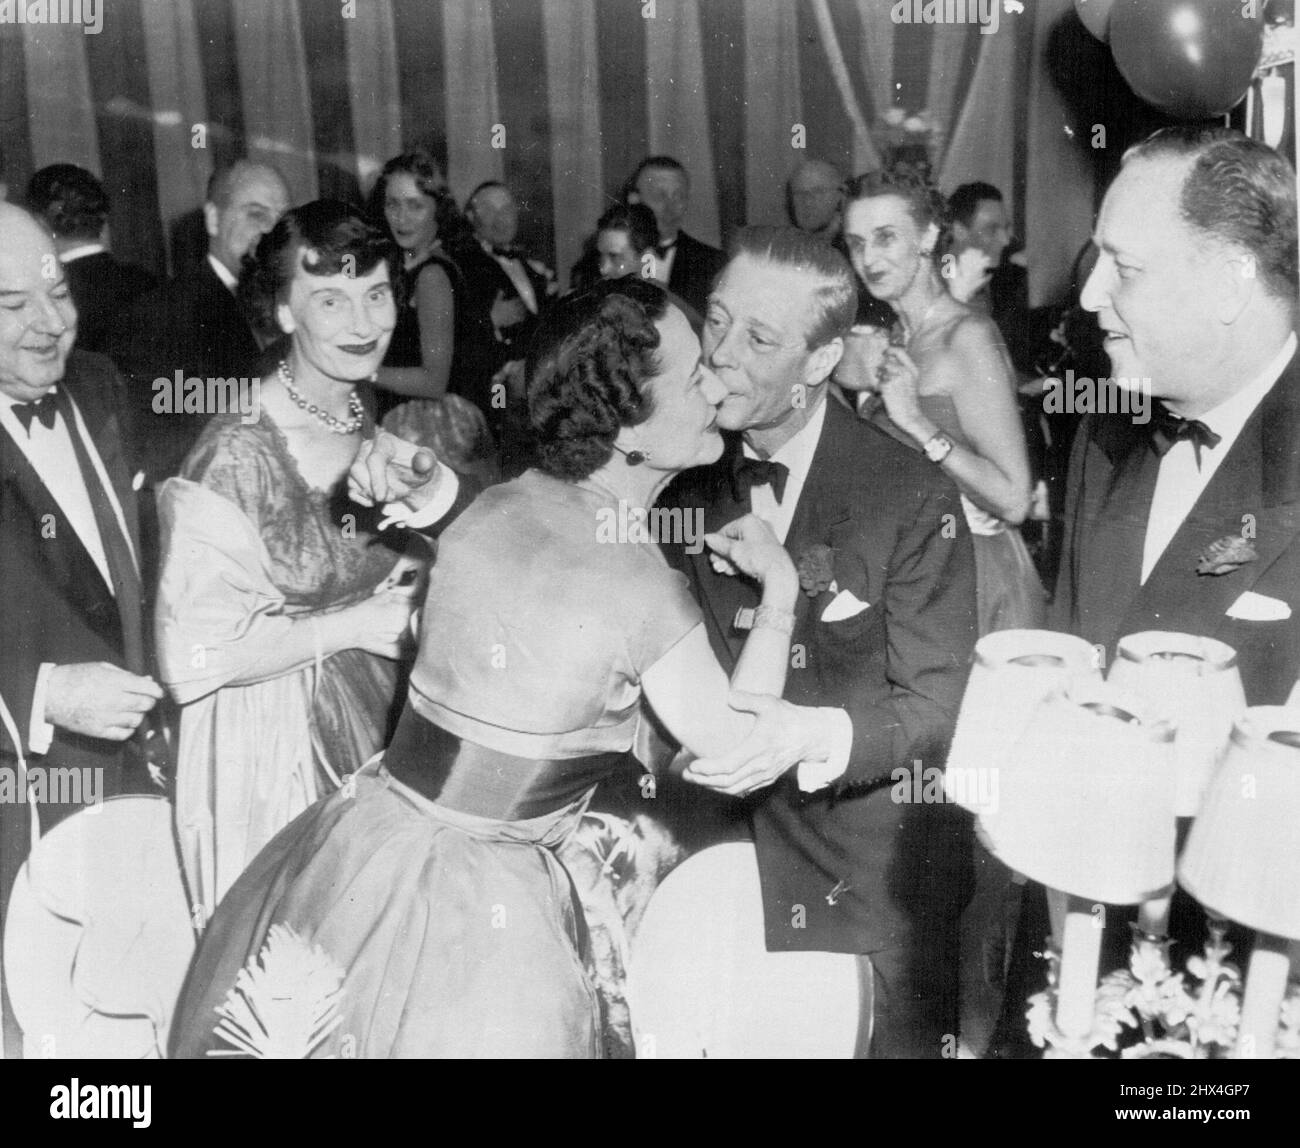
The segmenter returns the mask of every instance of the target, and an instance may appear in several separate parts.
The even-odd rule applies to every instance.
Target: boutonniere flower
[[[824,591],[835,593],[838,589],[834,576],[834,549],[824,544],[816,544],[803,551],[797,562],[797,571],[801,587],[809,597],[815,597]]]
[[[1217,576],[1229,573],[1256,559],[1258,555],[1251,542],[1242,536],[1233,534],[1222,537],[1209,545],[1198,558],[1197,574]]]

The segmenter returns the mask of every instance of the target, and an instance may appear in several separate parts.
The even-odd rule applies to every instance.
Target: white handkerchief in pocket
[[[1227,616],[1239,620],[1262,621],[1277,621],[1291,618],[1291,608],[1285,601],[1248,591],[1239,596],[1226,612]]]
[[[833,622],[847,619],[855,616],[868,609],[869,604],[858,599],[849,590],[841,590],[825,609],[821,617],[822,622]]]

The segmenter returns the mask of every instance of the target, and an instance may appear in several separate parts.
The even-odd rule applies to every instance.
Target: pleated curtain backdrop
[[[111,237],[118,254],[162,271],[182,253],[173,232],[178,219],[194,215],[213,166],[248,152],[278,165],[298,202],[320,195],[360,197],[386,158],[417,144],[434,150],[460,199],[483,179],[505,179],[523,205],[522,241],[567,274],[600,212],[613,201],[637,159],[653,151],[675,154],[692,172],[692,201],[685,227],[714,243],[744,223],[784,220],[784,181],[801,158],[819,156],[852,174],[878,165],[885,111],[927,112],[936,129],[931,150],[943,191],[969,179],[985,179],[1004,190],[1029,251],[1033,293],[1042,302],[1058,295],[1096,207],[1097,167],[1085,148],[1091,124],[1073,122],[1048,70],[1046,44],[1061,21],[1075,21],[1071,0],[1034,0],[1021,14],[1003,13],[997,34],[984,36],[976,26],[893,24],[890,0],[110,0],[98,36],[69,25],[0,24],[0,142],[13,195],[40,165],[69,160],[99,173],[113,198]]]

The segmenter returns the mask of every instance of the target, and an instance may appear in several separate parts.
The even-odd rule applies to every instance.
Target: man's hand
[[[502,331],[513,327],[525,321],[529,315],[528,308],[520,298],[507,299],[503,290],[499,290],[493,302],[490,313],[490,319],[495,330],[498,334]]]
[[[366,506],[400,501],[416,512],[432,500],[437,490],[438,461],[433,451],[425,447],[420,447],[378,428],[373,438],[363,440],[348,473],[349,496],[355,501]]]
[[[732,796],[742,796],[772,784],[791,768],[805,760],[826,760],[831,734],[824,715],[819,709],[796,706],[777,697],[732,691],[728,703],[733,710],[756,715],[756,721],[750,733],[739,745],[723,756],[697,759],[682,772],[685,779]]]
[[[139,676],[106,662],[60,665],[53,667],[48,677],[45,700],[45,720],[56,727],[87,736],[115,741],[127,741],[163,695],[162,687],[151,678]]]

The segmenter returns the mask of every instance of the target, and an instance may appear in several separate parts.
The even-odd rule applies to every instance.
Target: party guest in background
[[[163,690],[151,675],[152,660],[145,637],[136,500],[125,458],[119,408],[124,384],[108,359],[74,349],[78,319],[47,228],[25,211],[0,203],[0,518],[0,582],[6,598],[0,613],[0,681],[28,765],[74,775],[83,798],[91,785],[100,797],[153,790],[143,735]],[[33,811],[43,833],[85,805],[26,801],[0,801],[0,929],[10,888],[30,846]],[[18,1035],[5,1005],[5,1044],[16,1055]],[[16,769],[16,754],[0,754],[0,764]]]
[[[181,706],[176,803],[181,853],[193,896],[208,914],[249,861],[276,832],[385,745],[399,685],[399,665],[413,605],[418,562],[404,557],[405,534],[378,534],[376,517],[348,503],[341,484],[370,425],[356,389],[379,367],[396,323],[400,251],[356,209],[327,199],[292,210],[261,241],[241,285],[250,303],[289,335],[288,356],[260,384],[260,412],[255,422],[233,414],[212,419],[181,472],[159,492],[163,550],[156,619],[163,680]],[[448,473],[445,488],[454,495],[457,481]]]
[[[82,350],[106,351],[113,313],[156,285],[154,276],[142,267],[116,259],[102,242],[111,204],[101,182],[91,172],[71,164],[56,164],[40,169],[29,182],[26,194],[27,206],[50,226],[78,315],[77,344]]]
[[[626,203],[647,205],[656,217],[660,239],[657,251],[660,278],[702,316],[705,310],[708,293],[727,259],[723,252],[691,236],[681,228],[689,206],[690,183],[688,173],[679,161],[669,156],[651,156],[643,159],[628,181],[624,197]]]
[[[1098,317],[1116,381],[1159,400],[1148,423],[1117,413],[1087,415],[1076,437],[1067,486],[1065,540],[1051,622],[1104,649],[1109,662],[1122,636],[1146,630],[1179,631],[1221,640],[1235,650],[1248,705],[1282,705],[1300,677],[1300,371],[1296,356],[1297,280],[1296,179],[1290,164],[1273,150],[1233,130],[1166,128],[1129,150],[1102,204],[1093,238],[1100,254],[1083,290],[1082,305]],[[1179,891],[1170,910],[1175,965],[1200,948],[1205,935],[1203,914]],[[1048,930],[1041,895],[1027,901],[1019,953],[1027,993],[1037,972],[1028,954]],[[1008,995],[1007,1032],[1023,1039],[1019,992]],[[1103,956],[1110,968],[1124,959],[1129,937],[1124,929],[1106,929],[1118,949]],[[1122,922],[1128,910],[1109,906],[1105,919]],[[1245,958],[1243,937],[1236,937],[1234,960]]]
[[[149,487],[175,475],[213,412],[155,411],[153,383],[159,377],[172,379],[179,371],[183,378],[256,378],[262,349],[251,317],[235,297],[243,257],[274,224],[290,203],[289,191],[281,175],[268,165],[242,160],[214,173],[209,183],[203,210],[209,243],[206,257],[154,291],[139,297],[119,318],[109,341],[109,353],[130,378],[132,436],[136,465],[145,471]]]
[[[864,177],[850,188],[845,216],[845,234],[857,272],[873,295],[891,306],[898,316],[894,331],[896,346],[885,346],[877,367],[837,375],[866,401],[859,408],[867,418],[879,396],[893,428],[953,479],[961,493],[961,506],[974,539],[980,632],[1042,626],[1046,598],[1019,530],[1030,504],[1030,474],[1017,400],[1015,376],[996,328],[989,319],[954,299],[938,270],[935,256],[945,217],[943,199],[924,175],[905,165]],[[1007,920],[1015,920],[1019,891],[1010,871],[978,843],[972,844],[976,891],[961,920],[962,1037],[973,1054],[985,1051],[1000,1011],[1010,937]]]
[[[834,165],[819,159],[806,159],[798,165],[786,183],[787,209],[792,224],[812,236],[833,242],[840,234],[844,193],[844,176]]]
[[[599,274],[603,280],[631,275],[654,279],[661,279],[655,251],[659,242],[659,234],[653,212],[642,204],[620,205],[609,208],[597,222],[596,241]]]

